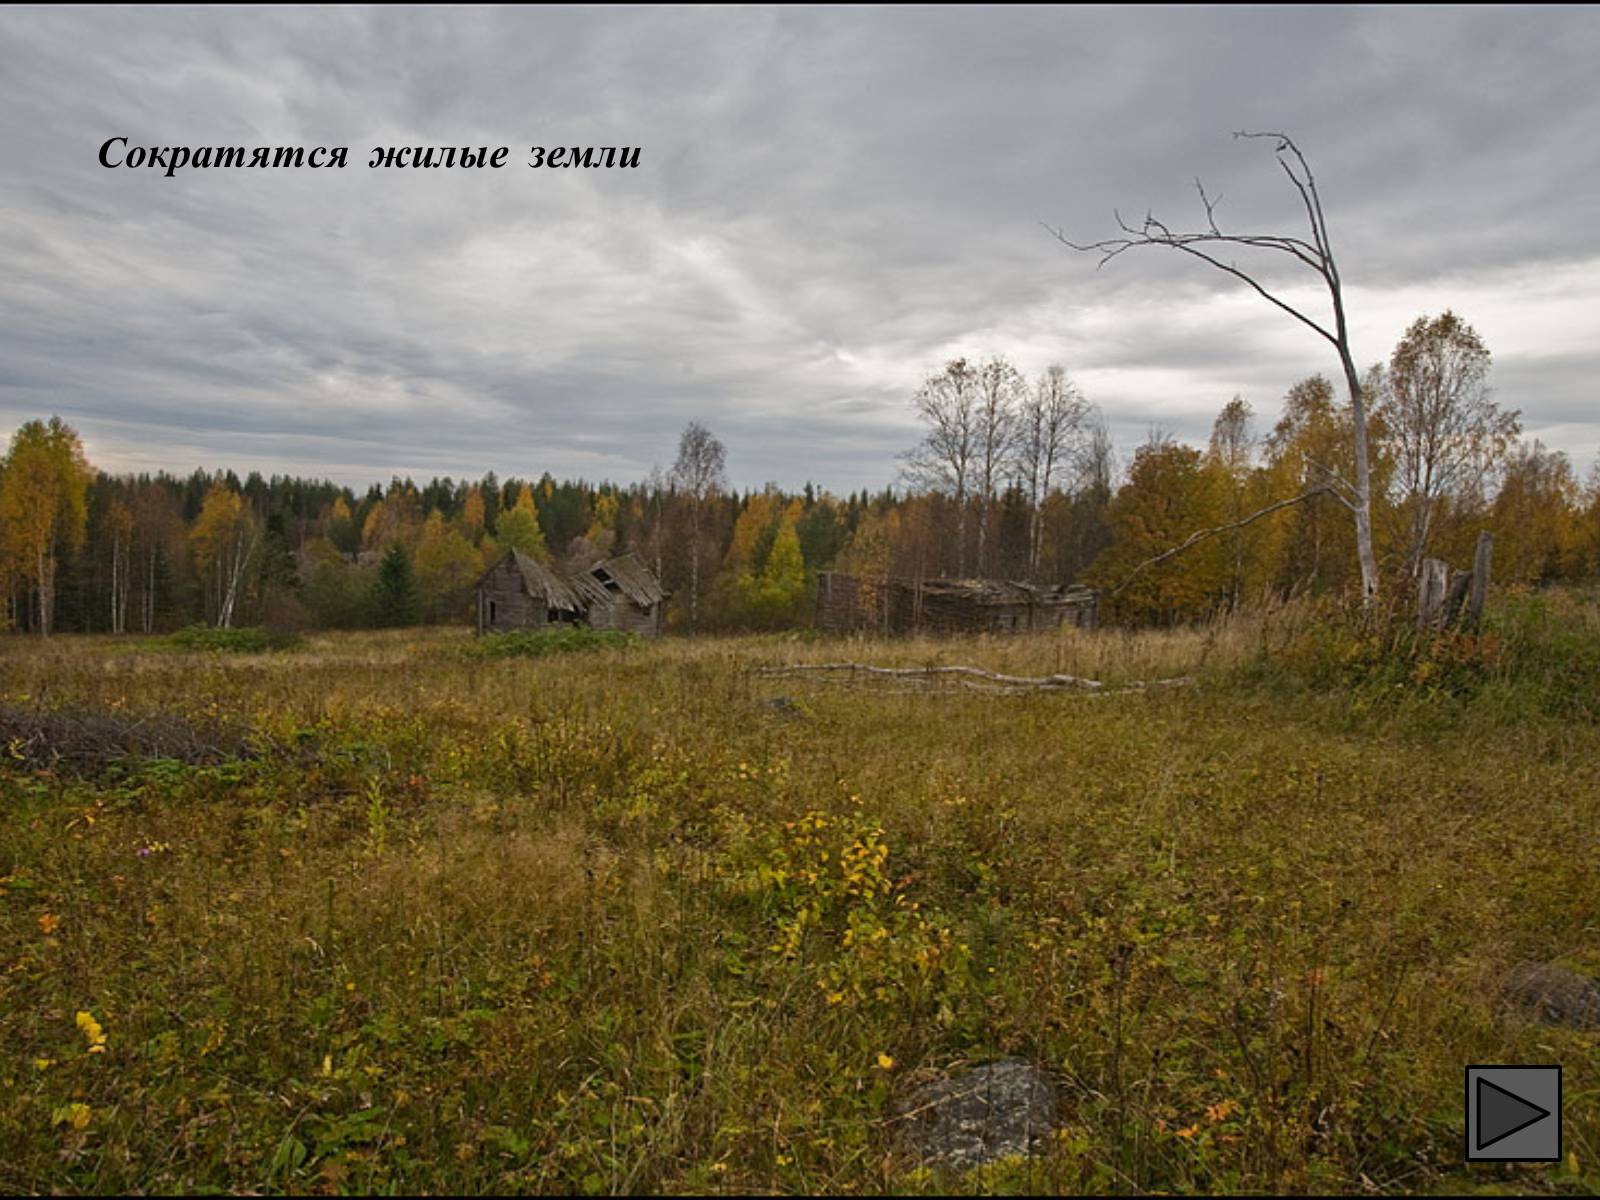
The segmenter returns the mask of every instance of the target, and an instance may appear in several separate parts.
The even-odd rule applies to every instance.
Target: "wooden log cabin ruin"
[[[477,588],[477,630],[479,634],[543,628],[582,623],[596,629],[611,629],[653,637],[660,634],[662,605],[667,595],[656,576],[632,553],[606,559],[587,568],[567,575],[513,548],[480,578]]]
[[[1083,586],[1051,586],[995,580],[863,578],[837,572],[819,573],[815,627],[833,631],[1018,633],[1067,627],[1094,628],[1097,620],[1098,593]]]

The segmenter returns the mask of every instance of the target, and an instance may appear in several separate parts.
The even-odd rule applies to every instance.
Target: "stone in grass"
[[[788,718],[799,717],[803,715],[803,711],[798,703],[788,696],[778,696],[763,701],[763,706],[777,716]]]
[[[955,1077],[934,1079],[911,1090],[895,1106],[900,1141],[921,1166],[960,1171],[1005,1158],[1041,1154],[1056,1125],[1057,1089],[1053,1078],[1021,1058],[1007,1058],[978,1066]]]
[[[1502,980],[1501,995],[1507,1004],[1547,1024],[1591,1032],[1600,1032],[1600,984],[1586,976],[1553,964],[1524,962],[1512,968]]]

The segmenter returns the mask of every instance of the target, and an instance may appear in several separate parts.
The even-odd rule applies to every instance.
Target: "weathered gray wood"
[[[1429,558],[1422,561],[1418,582],[1418,599],[1417,626],[1419,631],[1437,628],[1442,624],[1443,611],[1447,597],[1448,565],[1440,559]]]
[[[1469,569],[1452,573],[1451,583],[1444,604],[1441,622],[1442,627],[1449,628],[1456,623],[1462,611],[1472,579],[1473,574]]]
[[[955,679],[960,684],[965,676],[986,682],[967,686],[988,690],[1013,692],[1035,690],[1050,691],[1081,690],[1098,694],[1117,694],[1154,688],[1192,686],[1196,683],[1194,676],[1132,681],[1119,688],[1105,688],[1103,681],[1064,674],[1035,677],[1009,675],[964,665],[894,668],[854,662],[782,664],[759,667],[755,673],[765,677],[790,677],[812,672],[825,673],[816,677],[822,681],[853,684],[859,675],[869,681],[880,678],[931,681]]]
[[[1466,628],[1476,630],[1479,626],[1489,586],[1493,539],[1493,535],[1486,531],[1479,535],[1471,578],[1470,590],[1465,623]]]

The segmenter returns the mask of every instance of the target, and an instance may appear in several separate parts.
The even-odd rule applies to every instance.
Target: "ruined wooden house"
[[[660,634],[662,605],[667,595],[654,574],[633,554],[624,554],[569,573],[540,562],[513,548],[481,577],[477,586],[477,628],[478,634],[581,624],[597,629],[612,629],[649,636]]]
[[[818,629],[834,631],[1015,633],[1071,627],[1094,628],[1097,618],[1097,593],[1088,587],[1043,585],[997,580],[867,578],[836,572],[822,572],[818,576],[815,624]]]

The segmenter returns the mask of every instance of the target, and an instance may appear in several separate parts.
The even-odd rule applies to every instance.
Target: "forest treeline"
[[[914,392],[925,437],[903,456],[898,488],[838,496],[814,487],[731,491],[722,442],[697,422],[684,431],[673,468],[631,485],[540,477],[399,479],[358,491],[326,481],[225,471],[122,476],[95,470],[74,431],[57,417],[23,424],[0,465],[0,621],[15,631],[153,633],[198,623],[320,629],[468,621],[477,577],[509,548],[574,567],[623,550],[638,554],[670,588],[669,627],[701,629],[783,629],[809,624],[816,573],[830,568],[873,577],[993,577],[1102,587],[1110,619],[1173,623],[1270,596],[1349,593],[1358,583],[1352,525],[1328,481],[1353,453],[1350,406],[1320,374],[1292,384],[1269,424],[1238,396],[1221,407],[1206,447],[1190,447],[1154,430],[1121,470],[1103,418],[1059,366],[1030,381],[1002,358],[951,361]],[[1488,387],[1489,351],[1468,324],[1452,313],[1416,321],[1388,360],[1367,373],[1376,544],[1384,574],[1403,584],[1426,556],[1466,564],[1479,531],[1494,532],[1496,581],[1535,584],[1600,575],[1600,468],[1581,483],[1565,453],[1522,439],[1518,413],[1500,408]],[[1147,569],[1149,561],[1204,530],[1220,529],[1188,550]],[[1253,513],[1295,500],[1253,522]]]

